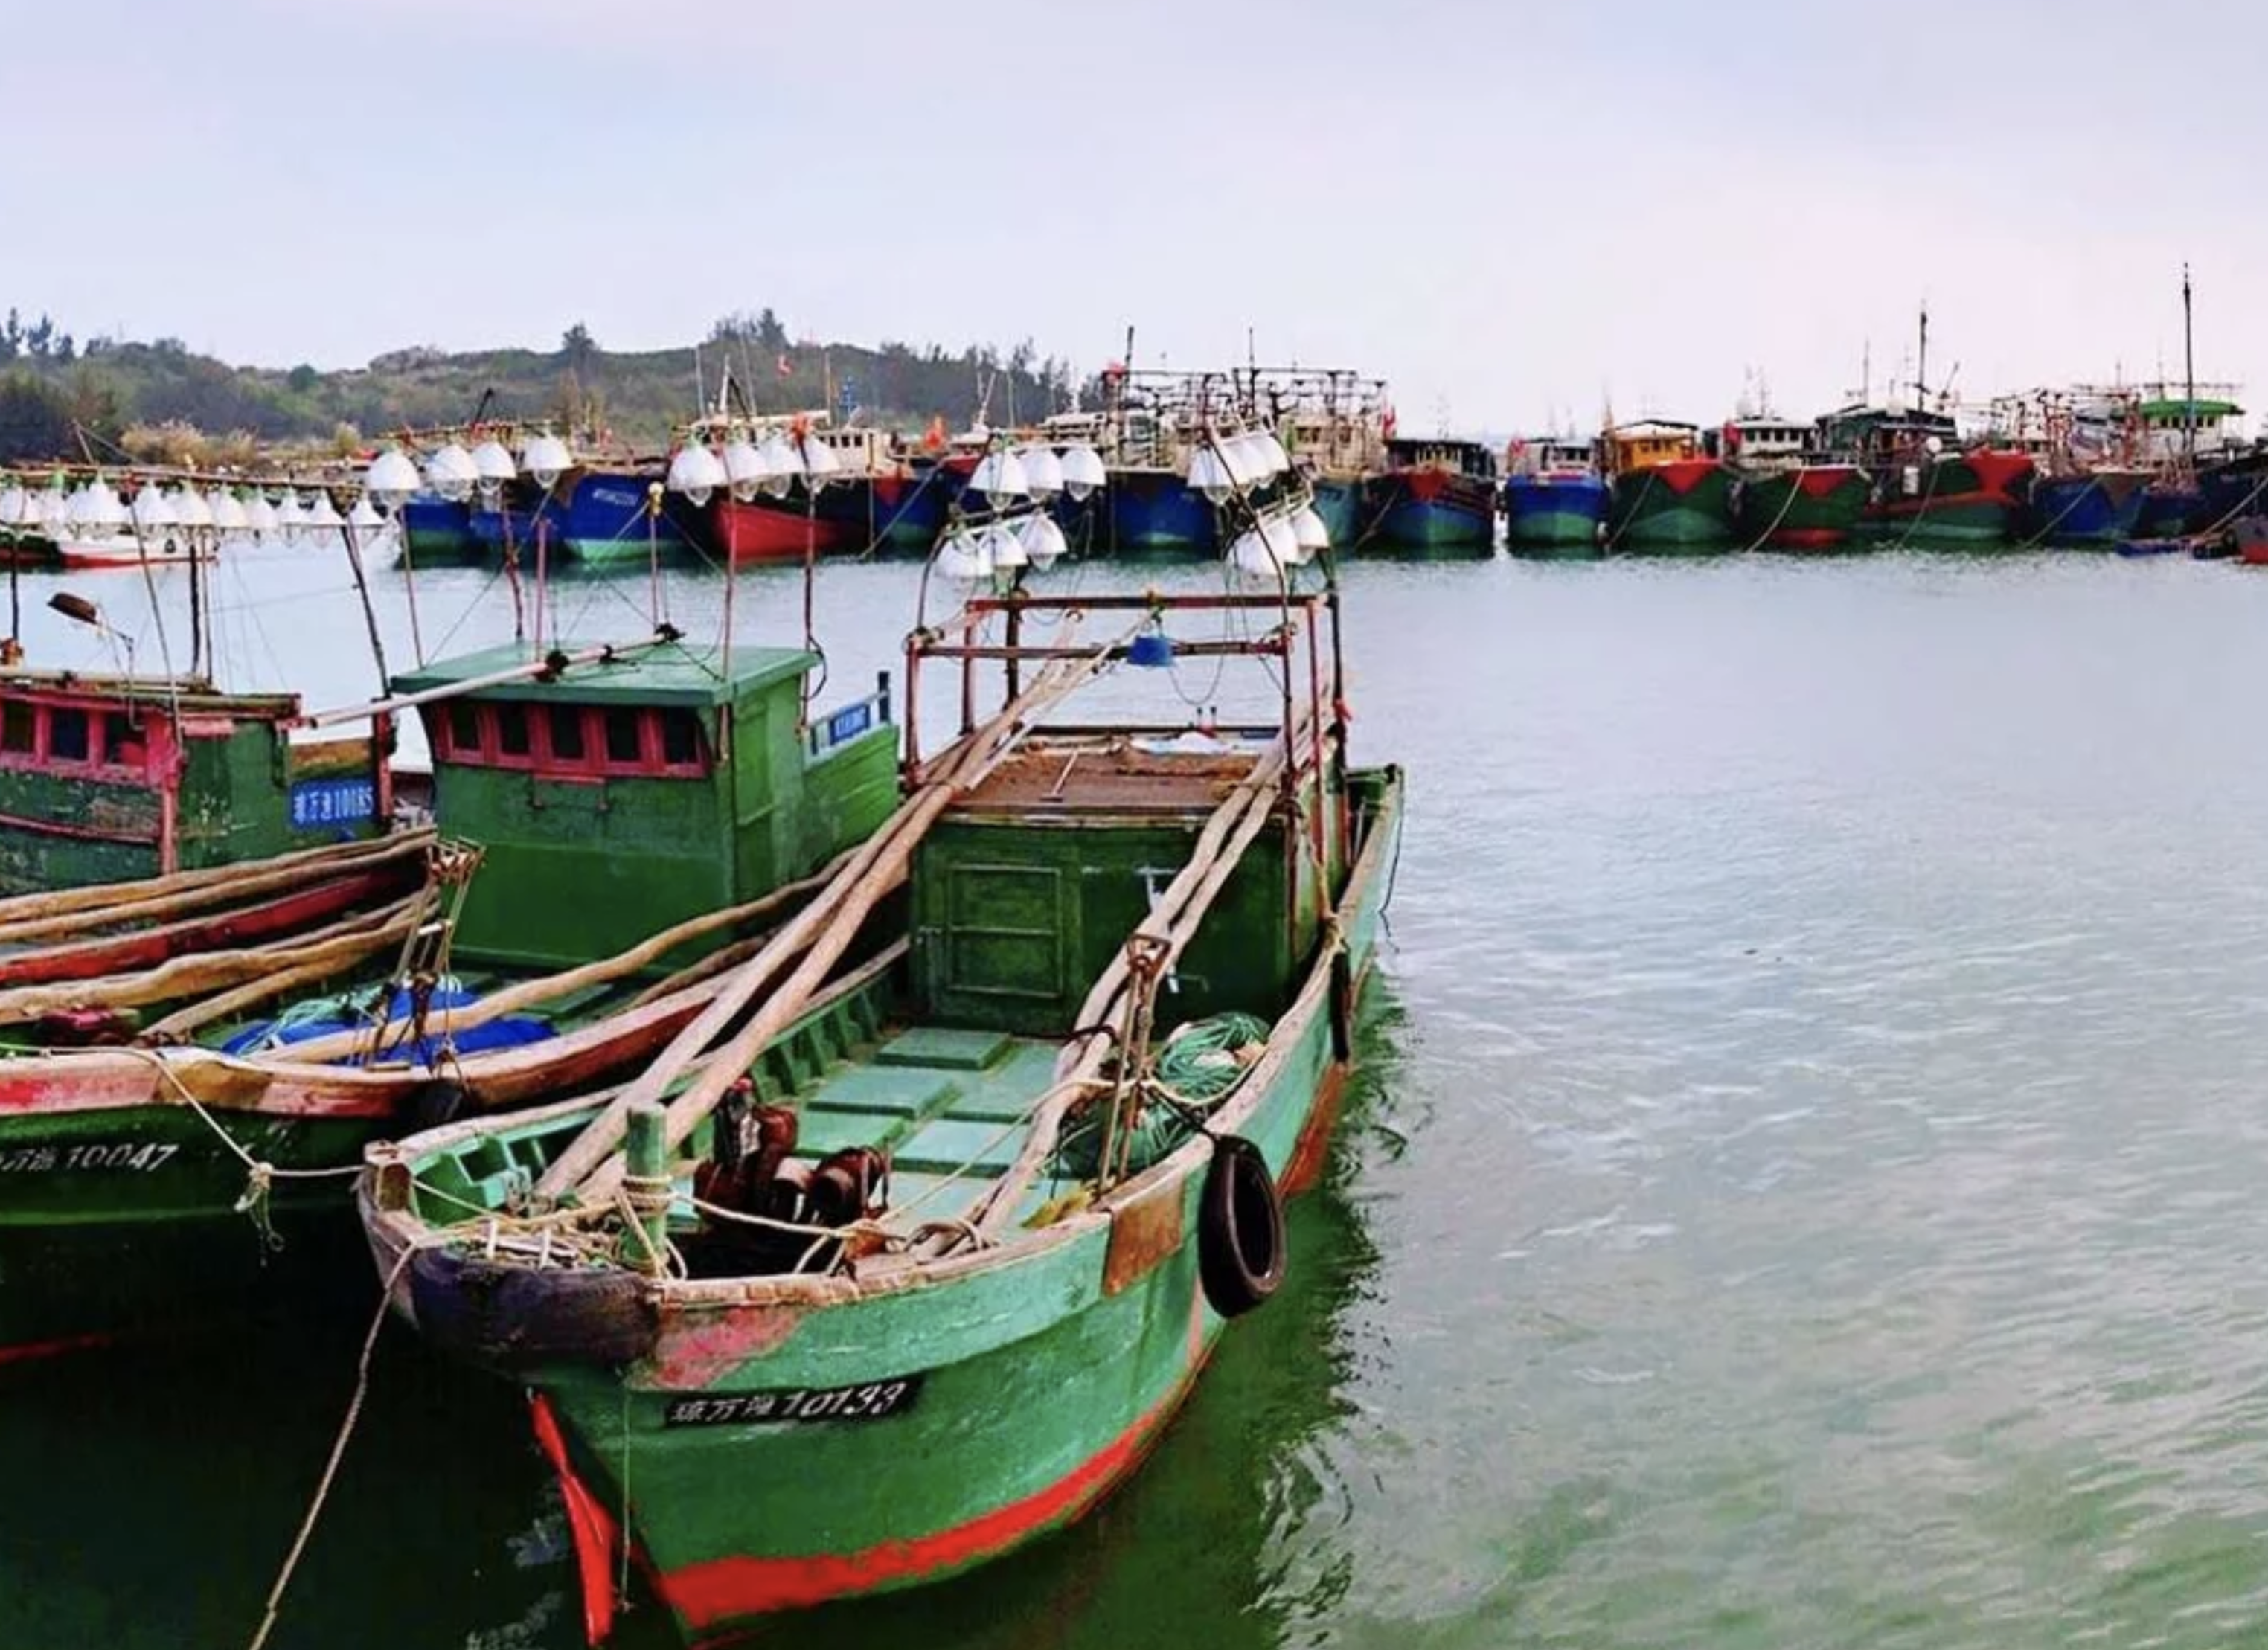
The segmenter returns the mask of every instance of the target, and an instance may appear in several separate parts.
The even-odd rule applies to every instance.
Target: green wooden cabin
[[[453,941],[458,957],[516,966],[556,968],[613,954],[687,917],[754,899],[819,866],[879,826],[896,804],[895,749],[887,681],[874,693],[803,726],[803,684],[821,660],[805,649],[737,647],[729,655],[674,642],[623,651],[607,662],[481,686],[418,706],[433,755],[435,820],[443,832],[486,849]],[[525,649],[505,645],[396,676],[394,691],[405,695],[439,692],[509,671],[526,662]]]
[[[303,706],[294,694],[224,694],[205,685],[12,669],[0,673],[0,894],[18,894],[154,876],[251,861],[379,832],[391,810],[385,721],[351,735],[293,742]]]

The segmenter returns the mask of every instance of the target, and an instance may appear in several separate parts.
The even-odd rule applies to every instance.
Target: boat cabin
[[[1812,425],[1767,417],[1731,418],[1717,429],[1702,432],[1703,453],[1755,468],[1779,468],[1800,462],[1811,446],[1814,432]]]
[[[2221,457],[2245,444],[2242,426],[2244,408],[2226,395],[2161,393],[2137,403],[2133,413],[2139,428],[2141,461],[2169,465],[2190,458],[2210,458]]]
[[[1863,464],[1880,462],[1911,463],[1939,453],[1960,451],[1963,444],[1956,421],[1949,414],[1923,410],[1852,405],[1821,417],[1815,425],[1820,451]]]
[[[1498,474],[1497,453],[1484,443],[1449,437],[1396,437],[1385,442],[1388,471],[1432,470],[1494,482]]]
[[[453,941],[457,953],[501,963],[553,969],[612,954],[689,916],[754,899],[814,869],[870,832],[895,805],[895,742],[887,678],[874,693],[806,722],[804,693],[819,657],[799,649],[739,647],[729,655],[672,641],[620,649],[600,663],[570,665],[539,675],[512,674],[526,656],[508,644],[397,676],[397,693],[436,695],[418,707],[432,754],[435,821],[442,832],[486,849]],[[587,651],[563,643],[555,659]]]
[[[392,811],[387,756],[393,741],[383,715],[366,730],[346,737],[294,737],[303,705],[294,694],[225,694],[203,683],[180,685],[149,679],[9,669],[0,672],[0,893],[14,894],[144,878],[245,862],[379,832]]]
[[[1602,435],[1601,444],[1607,472],[1619,474],[1688,460],[1702,456],[1698,429],[1692,424],[1660,420],[1645,420],[1609,427]]]
[[[1596,474],[1596,449],[1592,442],[1561,436],[1514,438],[1506,449],[1506,475],[1526,478],[1570,478]]]

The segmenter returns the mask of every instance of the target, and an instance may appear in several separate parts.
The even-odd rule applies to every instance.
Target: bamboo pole
[[[704,1011],[678,1034],[651,1067],[549,1166],[534,1188],[536,1197],[556,1199],[579,1186],[586,1201],[610,1195],[622,1173],[615,1157],[630,1104],[661,1096],[691,1060],[711,1044],[793,956],[804,951],[805,960],[745,1030],[728,1045],[689,1096],[671,1107],[671,1144],[681,1142],[757,1051],[796,1016],[881,897],[906,879],[913,853],[931,826],[963,789],[980,782],[1028,730],[1030,718],[1101,669],[1119,642],[1113,641],[1078,664],[1059,662],[1046,668],[1027,689],[942,759],[944,772],[918,788],[863,847],[827,890],[725,984]]]
[[[779,887],[760,899],[695,917],[662,931],[611,957],[519,983],[487,995],[475,1003],[445,1011],[439,1023],[444,1036],[480,1026],[501,1016],[593,985],[606,984],[637,972],[672,950],[718,929],[759,920],[824,887],[850,856],[846,853],[814,876]],[[293,1048],[294,1060],[317,1063],[346,1057],[355,1052],[370,1033],[357,1030],[312,1039]],[[379,1029],[380,1038],[406,1028],[407,1020],[394,1020]],[[647,993],[640,1001],[666,994]]]
[[[106,908],[123,910],[181,894],[221,885],[231,894],[244,879],[273,872],[302,876],[336,865],[352,865],[429,843],[436,834],[430,826],[411,832],[344,844],[332,844],[253,862],[144,879],[17,896],[0,900],[0,943],[14,943],[47,931],[53,920],[72,913],[98,912],[95,920],[107,920]],[[83,920],[66,926],[83,928]]]
[[[89,1007],[118,1008],[140,1006],[230,987],[259,974],[331,957],[345,962],[366,950],[399,939],[424,917],[425,889],[391,906],[298,938],[291,946],[269,946],[193,954],[136,974],[0,991],[0,1024],[23,1023],[51,1012]]]
[[[135,1040],[144,1045],[179,1043],[202,1027],[229,1019],[256,1004],[332,977],[347,963],[357,962],[384,949],[397,936],[382,930],[362,936],[367,942],[360,954],[342,959],[326,950],[313,959],[277,972],[262,973],[244,984],[199,1001],[144,1028]],[[338,1040],[355,1042],[362,1033],[348,1033],[340,1038],[313,1038],[290,1046],[291,1058],[296,1062],[306,1060],[309,1047]]]

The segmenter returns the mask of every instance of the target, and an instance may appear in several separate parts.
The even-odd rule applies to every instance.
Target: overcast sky
[[[1009,344],[1024,337],[1089,370],[1118,356],[1130,322],[1141,365],[1241,361],[1249,326],[1263,361],[1356,366],[1392,379],[1405,427],[1522,428],[1643,413],[1715,421],[1761,371],[1780,411],[1808,415],[1854,390],[1870,342],[1875,385],[1911,364],[1915,305],[1930,304],[1933,381],[1958,368],[1957,393],[2181,370],[2180,264],[2195,268],[2200,378],[2253,378],[2268,351],[2268,239],[2256,179],[2268,115],[2246,88],[2268,55],[2268,8],[2069,0],[1944,7],[1429,0],[1219,0],[1110,5],[1077,0],[637,6],[617,0],[75,1],[11,8],[0,45],[0,136],[10,157],[0,298],[76,331],[172,336],[232,360],[346,366],[408,343],[549,347],[578,318],[610,348],[686,343],[724,312],[772,304],[798,336]]]

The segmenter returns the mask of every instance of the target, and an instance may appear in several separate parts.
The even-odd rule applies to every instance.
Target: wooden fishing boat
[[[1387,546],[1487,555],[1493,553],[1498,492],[1496,453],[1484,443],[1458,439],[1395,437],[1385,442],[1387,468],[1368,480],[1366,504],[1372,534]]]
[[[1729,549],[1734,531],[1734,477],[1722,458],[1704,453],[1697,426],[1669,421],[1652,419],[1608,427],[1601,437],[1602,466],[1610,483],[1606,547],[1617,553]]]
[[[155,942],[169,924],[63,946],[83,966],[30,981],[10,980],[0,952],[0,1026],[75,1028],[88,1048],[42,1048],[0,1057],[0,1350],[156,1326],[243,1288],[261,1254],[242,1220],[247,1192],[275,1221],[347,1213],[341,1179],[369,1140],[448,1115],[573,1094],[647,1060],[715,994],[724,969],[817,887],[806,874],[865,834],[891,806],[894,748],[887,688],[814,721],[803,704],[816,656],[797,649],[694,647],[668,632],[626,648],[559,646],[531,661],[505,647],[399,675],[379,714],[419,713],[434,755],[436,836],[359,846],[342,873],[320,878],[304,860],[250,868],[256,885],[311,888],[407,862],[416,873],[407,895],[275,944],[162,957],[121,949]],[[140,902],[180,901],[201,891],[173,886]]]
[[[1251,596],[984,599],[908,641],[909,703],[924,662],[1004,666],[1003,711],[979,726],[969,688],[961,739],[925,758],[908,715],[905,803],[815,905],[834,913],[793,974],[762,997],[738,986],[626,1089],[512,1118],[466,1120],[372,1149],[358,1195],[366,1232],[397,1307],[438,1347],[529,1385],[535,1434],[562,1479],[594,1642],[611,1630],[622,1566],[633,1556],[687,1636],[707,1642],[772,1612],[935,1580],[1077,1519],[1137,1465],[1172,1417],[1229,1320],[1266,1301],[1285,1272],[1279,1195],[1312,1177],[1323,1156],[1399,835],[1401,774],[1349,767],[1333,591]],[[1259,658],[1283,693],[1269,726],[1041,722],[1049,708],[1100,670],[1180,656]],[[1027,620],[1077,608],[1135,627],[1101,643],[1028,641]],[[877,916],[872,885],[900,869],[911,878],[904,914]],[[833,960],[877,925],[892,942],[846,972]]]

